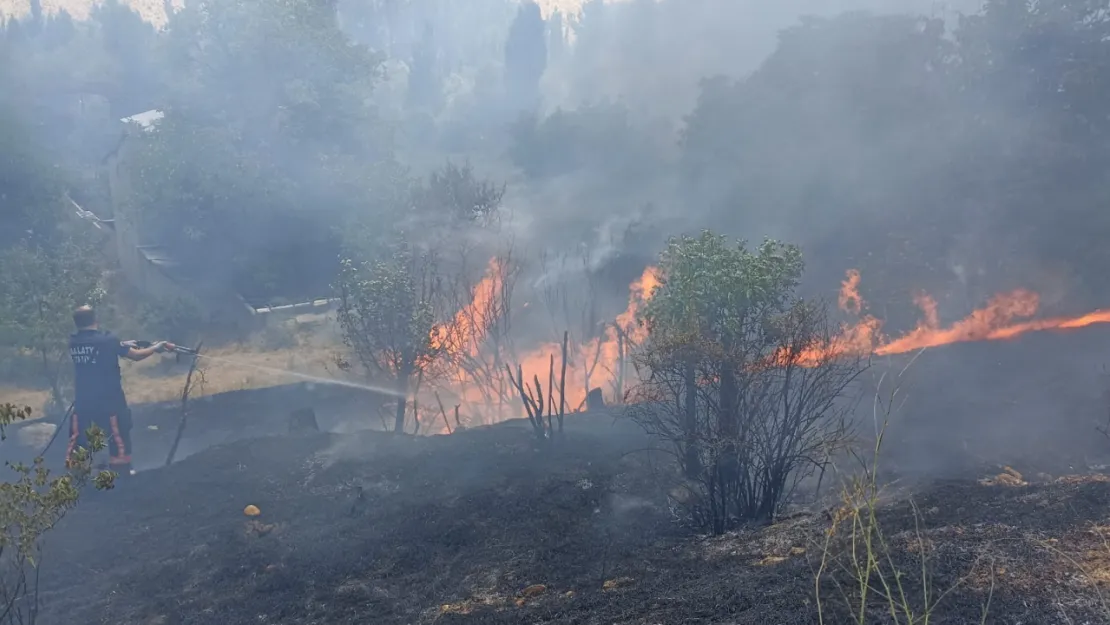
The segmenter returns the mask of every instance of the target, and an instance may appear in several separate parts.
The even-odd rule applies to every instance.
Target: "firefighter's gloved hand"
[[[167,345],[166,341],[161,341],[154,343],[153,347],[155,352],[160,353],[167,351]]]
[[[172,343],[167,341],[163,341],[162,343],[164,351],[168,351],[173,352],[177,350],[177,346]]]

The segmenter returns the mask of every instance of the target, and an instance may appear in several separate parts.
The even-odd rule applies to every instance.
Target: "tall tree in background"
[[[55,238],[58,226],[65,213],[62,201],[63,186],[59,174],[49,164],[41,150],[36,150],[31,136],[14,107],[7,104],[6,99],[0,94],[0,190],[0,222],[4,223],[0,231],[0,250],[25,240],[30,239],[47,243]]]
[[[222,286],[259,299],[317,297],[326,291],[337,267],[338,227],[349,215],[379,206],[392,155],[389,139],[370,101],[381,59],[363,46],[352,43],[337,26],[334,8],[326,2],[264,0],[214,0],[201,6],[190,5],[170,17],[165,36],[166,64],[177,69],[177,77],[157,130],[136,137],[140,148],[127,163],[134,186],[134,203],[144,207],[144,238],[171,250],[178,260],[227,281]]]
[[[1110,203],[1110,185],[1100,172],[1110,165],[1110,126],[1100,107],[1110,89],[1110,28],[1102,3],[997,1],[986,3],[982,13],[964,17],[951,33],[943,21],[898,15],[853,15],[806,20],[782,33],[777,48],[755,73],[743,80],[708,80],[683,132],[684,193],[704,199],[710,208],[700,218],[728,231],[790,232],[814,256],[829,260],[808,274],[817,285],[836,281],[840,267],[859,267],[889,310],[884,314],[892,327],[912,327],[919,315],[909,290],[921,288],[942,294],[963,312],[986,299],[1003,284],[1028,286],[1040,291],[1065,290],[1075,306],[1104,306],[1110,280],[1100,268],[1110,262],[1110,250],[1100,233],[1110,227],[1104,206]]]
[[[897,293],[905,308],[891,311],[911,323],[917,312],[899,290],[909,283],[916,288],[934,287],[935,265],[952,241],[950,224],[959,222],[972,208],[962,195],[976,180],[984,155],[972,162],[968,156],[977,139],[963,124],[970,111],[952,82],[955,49],[944,33],[943,23],[909,16],[846,15],[829,19],[809,19],[781,33],[779,46],[755,73],[742,80],[715,79],[707,81],[682,133],[682,171],[685,193],[704,199],[708,209],[700,218],[727,232],[791,233],[814,257],[836,259],[813,268],[815,284],[835,283],[843,267],[857,267],[883,292]]]
[[[100,237],[74,218],[65,198],[65,178],[51,166],[42,150],[38,150],[10,107],[3,106],[5,98],[0,97],[0,190],[0,220],[5,224],[0,230],[0,333],[0,351],[27,361],[25,369],[35,371],[34,382],[49,389],[54,407],[64,409],[67,394],[65,382],[69,374],[66,338],[72,328],[70,312],[79,303],[94,303],[101,295],[100,282],[103,262],[98,249]]]
[[[163,106],[166,91],[165,80],[170,73],[156,53],[159,44],[157,31],[153,25],[146,21],[128,5],[117,0],[107,0],[93,7],[90,18],[99,30],[99,36],[112,68],[103,89],[109,105],[112,121]]]
[[[534,109],[539,104],[539,84],[547,66],[547,56],[546,27],[540,8],[535,2],[528,0],[521,5],[512,24],[505,44],[504,79],[506,93],[510,107],[528,110]]]
[[[567,26],[565,23],[564,12],[556,10],[549,17],[547,21],[548,38],[547,42],[548,63],[552,65],[559,63],[563,58],[567,51]]]
[[[409,72],[407,96],[407,104],[411,108],[432,114],[437,114],[443,103],[443,87],[439,65],[438,50],[432,24],[425,20],[420,39],[413,52]]]
[[[90,177],[119,136],[119,118],[112,116],[111,104],[125,101],[126,94],[158,92],[151,81],[141,81],[142,72],[135,69],[146,66],[148,76],[155,63],[152,59],[155,31],[126,7],[110,2],[94,10],[90,20],[74,20],[64,12],[45,15],[39,19],[11,20],[3,26],[4,47],[18,60],[4,68],[3,98],[22,115],[22,121],[53,166],[71,173],[83,173]]]

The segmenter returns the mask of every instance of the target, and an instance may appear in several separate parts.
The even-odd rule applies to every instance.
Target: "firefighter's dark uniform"
[[[66,456],[67,464],[75,448],[79,445],[87,447],[85,431],[95,423],[107,436],[110,468],[122,475],[128,475],[131,468],[131,416],[123,390],[119,358],[125,356],[131,348],[109,332],[85,328],[71,335],[69,342],[69,351],[75,367],[75,400],[71,423],[70,438]]]

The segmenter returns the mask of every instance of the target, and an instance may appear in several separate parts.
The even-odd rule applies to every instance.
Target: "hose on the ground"
[[[74,408],[74,403],[71,403],[65,414],[65,415],[47,444],[40,453],[38,457],[44,457],[58,436],[59,433],[64,430],[67,423],[72,416]]]

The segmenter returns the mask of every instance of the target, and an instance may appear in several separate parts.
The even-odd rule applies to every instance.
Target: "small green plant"
[[[957,589],[963,581],[939,592],[931,582],[929,557],[930,545],[925,536],[920,511],[914,506],[914,538],[908,550],[916,553],[920,568],[913,577],[921,576],[917,583],[895,560],[896,547],[881,525],[879,517],[880,500],[883,488],[877,476],[884,438],[892,416],[904,406],[903,379],[907,371],[921,351],[893,378],[889,395],[882,396],[887,373],[879,377],[875,393],[873,414],[876,437],[869,457],[857,456],[863,472],[854,476],[842,487],[839,504],[831,513],[831,522],[821,546],[821,558],[813,582],[820,624],[849,622],[858,625],[885,621],[896,625],[927,625],[933,618],[935,609],[946,596]],[[841,594],[844,609],[835,611],[822,594],[829,584]],[[980,621],[985,623],[990,603],[989,594]]]
[[[105,448],[105,433],[94,425],[86,433],[89,447],[75,449],[65,472],[55,475],[46,467],[42,457],[35,458],[31,465],[12,463],[8,465],[15,473],[15,480],[0,482],[0,623],[27,625],[37,622],[39,601],[38,592],[38,576],[44,537],[77,503],[83,488],[91,482],[97,490],[111,489],[117,475],[111,471],[93,471],[93,455]],[[0,440],[6,440],[8,426],[31,417],[32,409],[3,403],[0,407]]]

